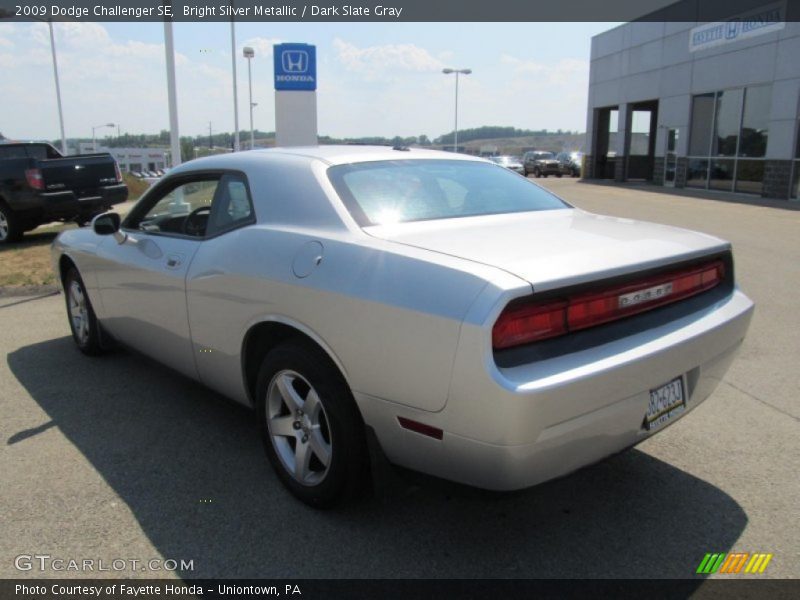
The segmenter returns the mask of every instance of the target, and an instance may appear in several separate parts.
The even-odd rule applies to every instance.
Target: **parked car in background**
[[[489,160],[495,163],[518,173],[523,173],[524,169],[521,159],[517,156],[505,155],[500,156],[495,156],[489,157]]]
[[[537,184],[474,157],[419,149],[355,146],[324,146],[260,150],[209,157],[182,164],[148,190],[123,220],[113,212],[96,217],[91,228],[61,232],[52,247],[53,266],[65,293],[68,320],[75,343],[85,354],[98,354],[117,340],[254,409],[268,459],[289,491],[312,506],[327,506],[358,494],[368,480],[369,457],[383,454],[394,464],[494,491],[523,488],[565,474],[640,443],[696,408],[717,387],[747,332],[754,305],[735,285],[731,244],[711,236],[671,227],[591,214],[574,208]]]
[[[552,152],[542,151],[527,151],[523,156],[523,173],[526,177],[531,174],[537,177],[546,177],[550,175],[555,175],[560,178],[563,173],[561,169],[561,165]]]
[[[117,164],[109,153],[89,154],[64,157],[52,145],[45,143],[0,143],[0,244],[18,241],[24,233],[42,224],[54,221],[74,221],[80,224],[87,223],[96,215],[106,211],[112,206],[125,201],[128,193]]]
[[[580,175],[580,163],[575,161],[572,154],[568,152],[561,152],[556,155],[556,158],[559,162],[561,168],[562,174],[577,177]]]

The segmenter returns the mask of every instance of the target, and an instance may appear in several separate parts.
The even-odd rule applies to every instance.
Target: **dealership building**
[[[734,192],[775,199],[797,200],[800,164],[800,23],[786,21],[787,2],[753,2],[750,9],[718,22],[662,22],[643,20],[622,25],[592,38],[585,177],[620,181],[648,181],[658,185]]]
[[[117,147],[111,148],[95,145],[91,142],[80,142],[77,149],[78,154],[84,154],[96,152],[106,152],[111,154],[117,162],[122,172],[141,172],[145,170],[153,171],[162,170],[170,166],[169,151],[161,148],[135,148]]]

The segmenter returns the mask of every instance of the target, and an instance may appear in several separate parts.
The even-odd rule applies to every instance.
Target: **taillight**
[[[33,168],[25,170],[25,174],[27,182],[29,186],[35,189],[44,190],[45,188],[43,177],[40,169],[36,168]]]
[[[678,301],[711,289],[724,280],[725,268],[721,259],[706,264],[661,274],[598,291],[579,293],[561,299],[542,302],[525,301],[512,303],[502,312],[493,329],[493,348],[498,350],[551,338],[637,314],[660,306]]]
[[[117,182],[122,182],[123,180],[121,171],[118,163],[115,160],[114,164],[116,179]]]
[[[496,350],[524,344],[568,333],[565,315],[568,303],[564,300],[545,304],[525,304],[506,308],[497,320],[493,329],[493,345]]]

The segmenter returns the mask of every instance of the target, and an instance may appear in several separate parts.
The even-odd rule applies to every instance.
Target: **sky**
[[[491,124],[528,129],[585,130],[591,36],[618,25],[612,23],[238,23],[236,27],[238,85],[240,130],[249,130],[247,62],[242,56],[242,46],[254,47],[253,74],[254,127],[262,131],[274,131],[274,105],[272,45],[281,42],[303,42],[317,45],[319,135],[341,137],[426,135],[432,139],[454,128],[454,76],[440,73],[443,67],[472,68],[473,74],[459,77],[459,129]],[[163,23],[54,23],[66,136],[91,138],[92,127],[104,123],[118,123],[121,133],[156,133],[169,128]],[[60,135],[48,31],[45,23],[0,23],[0,132],[11,139],[57,139]],[[230,23],[174,23],[179,123],[180,135],[207,134],[210,121],[213,132],[234,130]],[[98,129],[98,139],[117,130]]]

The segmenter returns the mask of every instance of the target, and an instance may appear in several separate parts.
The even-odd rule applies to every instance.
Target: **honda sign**
[[[275,90],[308,91],[316,90],[317,85],[316,76],[316,48],[312,45],[296,43],[274,44],[274,56]]]

